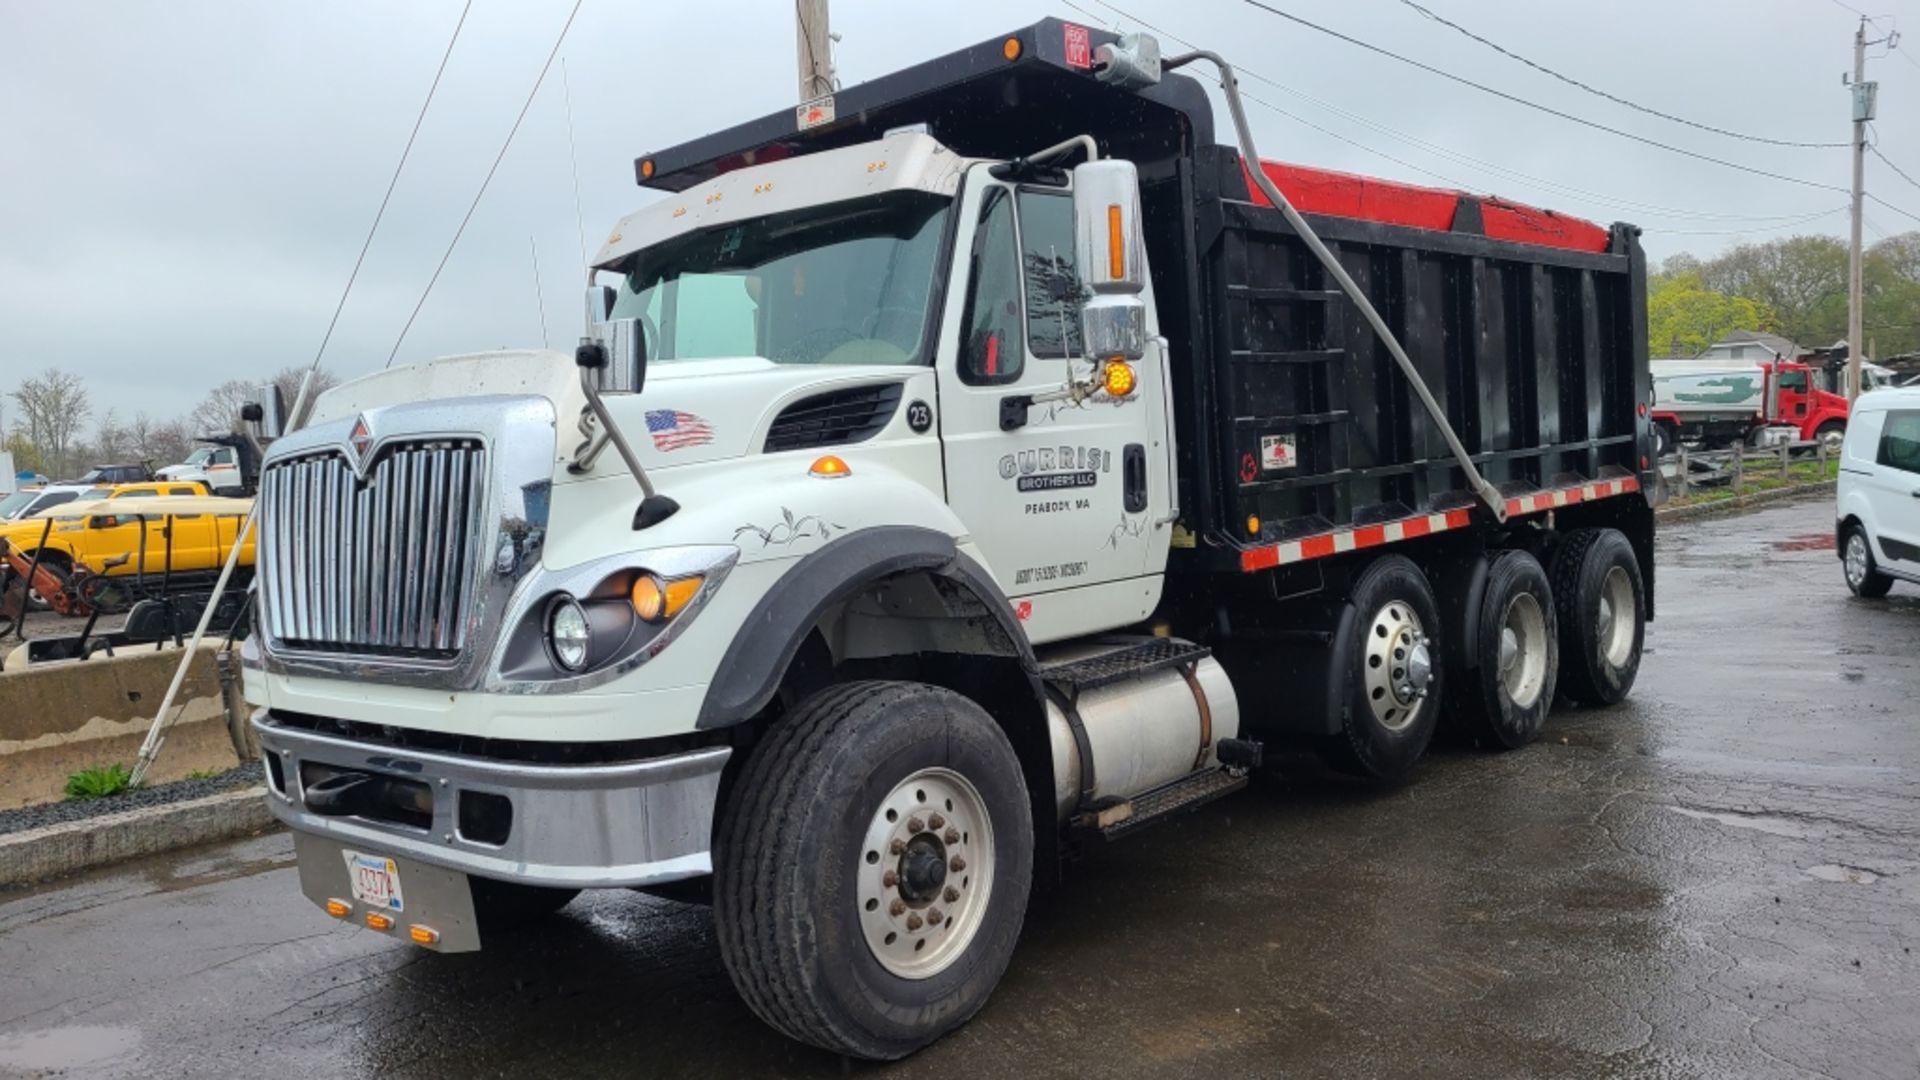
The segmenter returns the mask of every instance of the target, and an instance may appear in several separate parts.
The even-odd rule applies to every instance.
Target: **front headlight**
[[[568,569],[529,576],[506,618],[512,628],[498,647],[489,679],[490,689],[538,693],[585,689],[615,678],[658,656],[694,620],[738,559],[738,549],[727,544],[667,548],[606,556]]]
[[[587,664],[591,632],[585,611],[572,597],[563,595],[555,600],[550,609],[548,620],[548,634],[549,644],[556,661],[562,668],[572,672],[582,671]]]

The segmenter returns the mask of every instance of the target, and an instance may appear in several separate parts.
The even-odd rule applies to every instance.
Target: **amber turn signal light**
[[[1130,364],[1117,356],[1107,362],[1103,374],[1103,387],[1110,396],[1117,398],[1123,398],[1133,393],[1137,385],[1136,373]]]
[[[391,917],[377,912],[368,912],[365,917],[365,924],[372,929],[383,931],[392,929],[395,924]]]
[[[684,609],[699,591],[704,581],[703,576],[695,575],[664,582],[652,574],[641,573],[636,579],[630,591],[630,599],[637,616],[647,622],[658,622],[674,616]]]

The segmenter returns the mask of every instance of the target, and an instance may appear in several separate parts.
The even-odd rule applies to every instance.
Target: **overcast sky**
[[[211,385],[311,360],[461,7],[461,0],[303,3],[0,0],[0,393],[51,364],[87,377],[99,409],[167,417],[189,410]],[[1251,112],[1264,155],[1427,183],[1451,183],[1593,218],[1640,222],[1651,258],[1802,231],[1845,235],[1844,196],[1684,158],[1532,112],[1321,36],[1233,0],[1129,0],[1119,6],[1168,32],[1221,51],[1246,70],[1249,91],[1341,137],[1330,136],[1256,104]],[[1621,95],[1709,124],[1786,140],[1844,141],[1854,16],[1831,0],[1424,0],[1428,7],[1526,56]],[[793,104],[796,86],[792,5],[781,0],[587,0],[565,44],[588,247],[621,215],[653,197],[633,185],[632,159],[645,151]],[[324,362],[346,378],[380,367],[499,146],[571,5],[570,0],[476,0],[432,109]],[[401,360],[543,340],[530,240],[537,244],[547,339],[564,348],[578,335],[582,275],[560,67],[556,64],[475,218],[400,352]],[[1776,148],[1728,139],[1628,111],[1514,64],[1393,0],[1273,0],[1273,5],[1541,103],[1744,164],[1843,188],[1850,182],[1847,151]],[[833,0],[838,72],[846,86],[1052,15],[1093,22],[1058,0]],[[1905,53],[1871,61],[1868,77],[1879,79],[1882,150],[1920,178],[1920,35]],[[1917,214],[1920,194],[1869,157],[1868,189]],[[1868,240],[1920,224],[1869,202]],[[1874,0],[1869,11],[1902,4],[1920,32],[1920,0]],[[1076,0],[1111,23],[1133,24],[1094,0]]]

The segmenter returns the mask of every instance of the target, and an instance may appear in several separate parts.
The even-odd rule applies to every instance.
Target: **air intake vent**
[[[785,408],[771,426],[763,449],[768,453],[862,442],[883,429],[897,410],[901,394],[900,383],[889,383],[821,393],[801,400]]]

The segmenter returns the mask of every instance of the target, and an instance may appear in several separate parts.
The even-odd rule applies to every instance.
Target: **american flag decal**
[[[684,447],[703,445],[712,441],[712,432],[706,421],[696,415],[676,410],[650,410],[645,413],[645,422],[657,450],[670,451]]]

